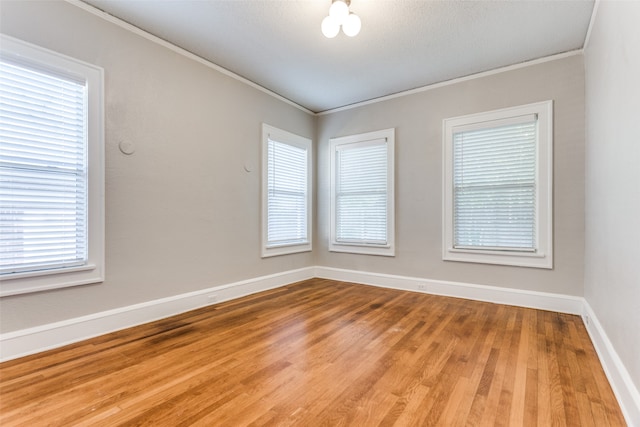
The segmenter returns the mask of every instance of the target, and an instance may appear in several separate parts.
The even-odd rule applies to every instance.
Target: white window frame
[[[387,256],[395,256],[395,199],[394,192],[395,186],[394,182],[395,128],[334,138],[330,138],[330,222],[329,251],[335,252]],[[387,244],[378,244],[362,242],[339,242],[336,237],[337,223],[337,171],[336,156],[338,151],[346,146],[373,142],[379,140],[385,140],[387,148]]]
[[[553,269],[553,101],[544,101],[515,107],[445,119],[443,126],[443,259],[447,261],[455,261]],[[491,121],[508,119],[533,114],[537,115],[536,166],[536,222],[535,251],[518,251],[471,249],[454,248],[453,199],[453,136],[456,129],[465,126],[491,127]]]
[[[104,119],[103,111],[104,73],[102,68],[75,59],[5,35],[0,35],[0,56],[52,74],[65,76],[87,82],[87,133],[86,137],[87,157],[88,225],[87,230],[88,256],[84,265],[71,267],[6,274],[2,275],[0,285],[0,296],[15,295],[100,282],[104,281]]]
[[[261,257],[268,257],[295,253],[308,252],[312,250],[312,168],[313,161],[312,148],[312,140],[263,123],[262,128],[262,220]],[[306,236],[306,240],[302,243],[286,244],[284,245],[272,244],[268,241],[268,146],[269,140],[271,140],[297,147],[307,151],[307,168],[306,221],[307,225]]]

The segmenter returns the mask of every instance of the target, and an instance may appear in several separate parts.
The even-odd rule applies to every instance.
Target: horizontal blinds
[[[87,257],[87,187],[86,148],[86,85],[3,59],[0,67],[0,274],[50,269],[85,264]]]
[[[454,131],[453,138],[454,235],[454,247],[524,251],[534,251],[536,247],[536,217],[536,123],[534,115],[528,121],[491,128],[465,131]]]
[[[339,147],[336,153],[336,231],[336,241],[342,243],[354,243],[386,245],[388,240],[387,231],[387,182],[388,176],[387,145],[386,140],[381,140],[375,143],[347,144]]]
[[[306,149],[268,139],[267,178],[267,247],[271,247],[303,243],[308,242],[307,210],[308,172],[308,153]]]

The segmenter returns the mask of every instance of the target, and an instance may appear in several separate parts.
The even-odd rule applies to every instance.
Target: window
[[[330,139],[330,173],[331,177],[330,212],[330,234],[329,251],[394,256],[394,148],[395,132],[394,128],[380,131]]]
[[[552,268],[552,100],[528,105],[444,120],[444,169],[443,258],[447,260],[546,268]]]
[[[102,97],[103,87],[103,71],[99,68],[2,35],[0,55],[0,272],[0,295],[4,296],[103,281],[104,227],[103,194],[104,190]]]
[[[265,124],[263,124],[262,132],[263,150],[262,186],[263,202],[263,217],[262,256],[265,257],[307,251],[311,251],[311,140],[290,133]]]

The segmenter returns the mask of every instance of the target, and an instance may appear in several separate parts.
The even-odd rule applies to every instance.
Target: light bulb
[[[321,29],[324,36],[328,38],[332,38],[336,37],[339,32],[340,28],[340,24],[339,24],[330,16],[328,16],[323,19],[321,26]]]
[[[350,13],[342,25],[343,32],[350,37],[354,37],[360,32],[361,28],[361,21],[359,17],[355,13]]]
[[[331,16],[334,20],[339,25],[343,24],[349,15],[349,7],[344,1],[340,0],[335,0],[330,7],[329,12],[329,16]]]

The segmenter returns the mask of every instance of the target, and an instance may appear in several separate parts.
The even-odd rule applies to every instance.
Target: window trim
[[[553,100],[524,105],[445,119],[443,121],[443,201],[442,254],[443,260],[551,269],[553,268]],[[504,120],[529,114],[537,114],[536,169],[536,247],[539,249],[535,252],[522,252],[503,250],[466,249],[453,247],[453,135],[456,128],[471,126],[488,127],[487,122]]]
[[[262,209],[261,220],[262,224],[261,239],[261,258],[305,252],[312,251],[312,198],[313,190],[312,181],[313,161],[312,140],[283,130],[264,123],[262,125],[262,170],[261,174],[262,186]],[[307,150],[307,194],[306,203],[307,225],[307,238],[305,242],[271,246],[268,245],[268,158],[268,143],[269,139],[275,140],[281,143],[286,144]]]
[[[395,127],[382,130],[333,138],[329,139],[330,175],[330,216],[330,230],[328,250],[332,252],[387,256],[395,257],[395,183],[394,179],[395,173],[394,167],[395,163]],[[368,243],[352,243],[338,242],[336,238],[336,229],[337,225],[336,212],[337,205],[336,200],[336,153],[344,145],[357,144],[380,139],[385,139],[387,143],[387,244],[383,245]]]
[[[8,36],[0,34],[0,55],[53,74],[71,77],[87,82],[87,168],[88,174],[87,183],[88,199],[87,203],[88,217],[87,239],[88,243],[88,257],[85,265],[3,275],[0,285],[0,297],[102,282],[104,281],[104,182],[104,72],[102,68]]]

